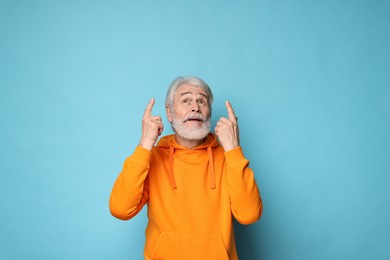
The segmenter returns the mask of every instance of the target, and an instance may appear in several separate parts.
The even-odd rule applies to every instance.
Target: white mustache
[[[206,121],[206,119],[203,115],[199,114],[191,114],[187,115],[184,119],[183,122],[185,122],[189,120],[194,119],[201,120],[202,122]]]

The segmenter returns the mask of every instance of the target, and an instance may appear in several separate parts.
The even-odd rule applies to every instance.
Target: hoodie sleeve
[[[117,178],[113,186],[109,201],[110,213],[117,218],[124,220],[128,220],[138,214],[148,200],[148,179],[147,177],[150,165],[149,163],[151,156],[151,152],[139,146],[138,145],[132,156],[126,158],[121,172]]]
[[[249,161],[244,156],[241,147],[238,147],[225,153],[227,176],[228,191],[230,196],[231,206],[232,212],[237,221],[242,224],[251,224],[257,221],[261,217],[262,211],[262,202],[257,184],[254,178],[254,174],[251,168],[249,168]]]

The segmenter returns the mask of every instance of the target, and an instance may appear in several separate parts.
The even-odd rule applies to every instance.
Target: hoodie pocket
[[[191,260],[189,259],[216,260],[221,260],[228,259],[228,254],[221,235],[219,234],[184,234],[178,233],[162,232],[159,236],[153,250],[152,259],[171,260],[182,259]]]

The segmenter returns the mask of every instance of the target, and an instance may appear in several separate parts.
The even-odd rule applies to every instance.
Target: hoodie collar
[[[158,148],[169,149],[169,165],[168,170],[169,178],[172,188],[176,189],[177,187],[174,176],[174,156],[175,150],[200,150],[204,149],[207,150],[208,158],[208,173],[210,177],[210,186],[212,190],[216,188],[215,176],[214,163],[212,148],[219,146],[219,144],[216,137],[214,133],[209,133],[204,142],[198,146],[192,149],[189,149],[178,144],[175,139],[175,135],[169,135],[161,138],[157,145]]]

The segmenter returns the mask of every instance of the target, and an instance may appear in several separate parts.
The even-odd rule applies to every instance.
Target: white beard
[[[205,121],[204,122],[201,127],[187,127],[183,121],[179,119],[178,119],[174,116],[171,124],[173,129],[176,133],[177,134],[184,138],[188,140],[201,140],[205,138],[210,132],[210,124],[211,126],[210,118]]]

